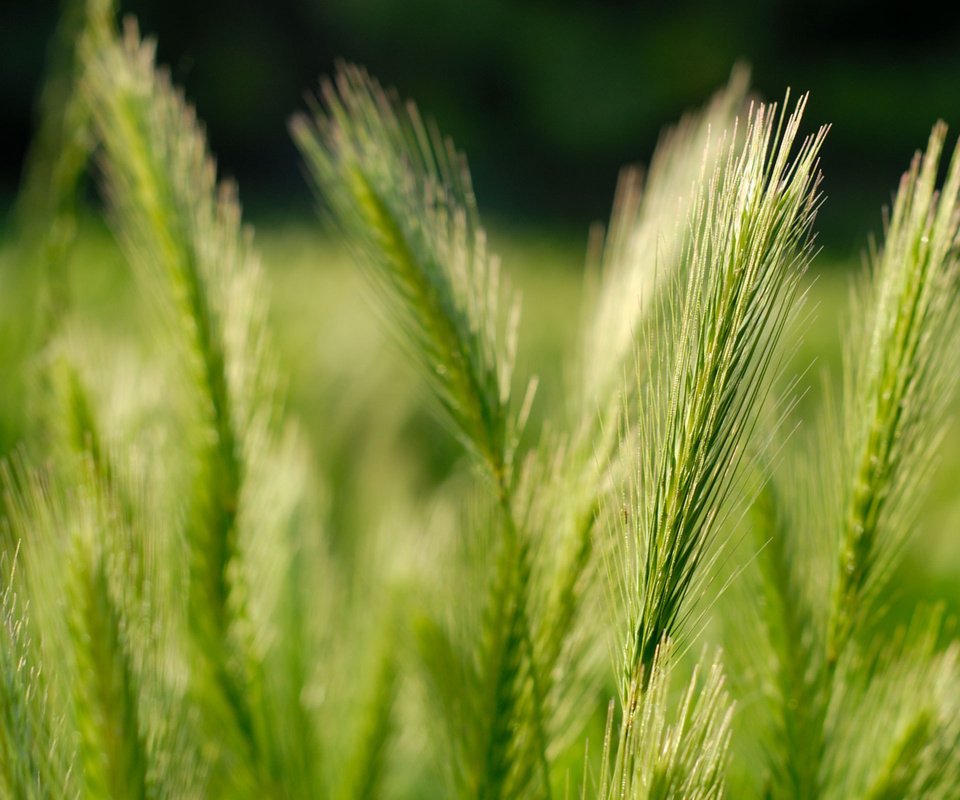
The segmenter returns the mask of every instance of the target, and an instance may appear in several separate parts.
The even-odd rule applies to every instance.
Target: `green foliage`
[[[793,398],[778,387],[783,341],[796,326],[819,197],[818,154],[826,129],[800,137],[805,98],[792,110],[747,101],[745,73],[662,140],[645,183],[635,171],[622,178],[607,240],[597,248],[583,324],[561,350],[569,391],[558,407],[534,408],[535,378],[514,393],[520,308],[486,242],[464,157],[417,114],[356,67],[343,66],[291,129],[319,192],[416,364],[435,409],[467,457],[438,482],[392,450],[393,439],[431,429],[390,378],[371,378],[360,334],[336,345],[345,368],[329,396],[314,397],[322,431],[297,421],[285,398],[283,348],[274,342],[266,277],[232,187],[219,181],[198,122],[131,23],[118,34],[105,3],[69,4],[19,208],[25,220],[14,256],[21,265],[47,258],[43,292],[56,297],[18,381],[32,385],[22,448],[0,472],[0,794],[15,797],[475,797],[724,798],[952,798],[960,777],[960,665],[952,624],[941,611],[919,611],[894,634],[882,600],[909,536],[952,395],[960,215],[960,155],[954,155],[942,190],[935,189],[945,134],[939,125],[905,177],[853,317],[844,385],[813,425],[790,438]],[[74,219],[76,186],[93,152],[111,230],[134,281],[124,342],[87,307],[85,273],[72,276],[61,220]],[[696,636],[713,637],[727,630],[726,651],[692,664],[687,655]],[[353,373],[377,389],[359,401]],[[63,246],[44,244],[45,225]]]

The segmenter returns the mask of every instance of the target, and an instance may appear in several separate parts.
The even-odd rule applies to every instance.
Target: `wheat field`
[[[20,195],[0,241],[0,493],[0,795],[16,798],[424,798],[960,798],[960,537],[960,439],[955,356],[960,339],[960,150],[939,122],[905,169],[861,264],[835,263],[816,246],[816,224],[824,204],[818,152],[830,128],[807,118],[804,94],[769,103],[752,96],[742,67],[704,105],[668,128],[646,171],[624,170],[605,229],[561,240],[485,229],[465,157],[421,112],[359,67],[343,64],[289,122],[320,216],[250,227],[233,184],[219,179],[197,115],[155,61],[155,44],[104,0],[67,3]]]

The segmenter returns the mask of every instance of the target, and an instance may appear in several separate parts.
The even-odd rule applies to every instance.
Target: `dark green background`
[[[290,113],[303,106],[303,96],[340,56],[367,65],[381,80],[415,99],[469,155],[485,215],[502,224],[532,225],[579,236],[591,220],[606,218],[619,166],[648,160],[661,127],[723,83],[737,59],[752,64],[755,88],[767,99],[779,99],[787,86],[812,92],[808,121],[834,124],[823,158],[828,203],[818,223],[823,242],[841,253],[853,252],[880,223],[879,206],[888,202],[897,178],[938,117],[960,124],[960,4],[884,10],[872,3],[665,2],[649,5],[608,2],[453,2],[446,0],[278,0],[270,3],[248,0],[127,0],[120,8],[138,18],[144,32],[158,36],[160,57],[199,108],[223,171],[236,177],[253,218],[309,211],[312,202],[285,127]],[[9,199],[16,186],[48,40],[57,18],[57,3],[20,1],[3,6],[0,28],[4,114],[0,195]]]

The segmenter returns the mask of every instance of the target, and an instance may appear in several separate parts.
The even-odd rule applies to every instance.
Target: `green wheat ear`
[[[342,65],[334,81],[322,84],[321,102],[310,118],[301,114],[292,120],[292,132],[320,191],[378,283],[396,297],[395,309],[410,349],[423,366],[438,403],[464,445],[475,454],[500,485],[508,480],[516,433],[509,412],[518,307],[501,281],[498,261],[488,253],[485,232],[479,224],[472,187],[463,157],[435,132],[427,128],[412,105],[402,106],[359,68]]]
[[[103,146],[103,167],[113,226],[128,257],[164,313],[180,379],[175,385],[190,404],[180,417],[183,463],[197,465],[181,484],[187,496],[184,538],[189,574],[185,619],[192,633],[190,698],[201,715],[205,738],[204,759],[214,772],[212,792],[313,794],[321,790],[316,719],[303,707],[306,676],[301,627],[309,616],[301,591],[287,584],[297,580],[293,555],[298,549],[300,498],[288,496],[304,490],[299,453],[281,440],[274,364],[267,333],[264,281],[250,231],[243,227],[234,187],[220,183],[193,112],[154,66],[153,45],[142,43],[132,26],[122,40],[88,52],[84,84]],[[278,644],[272,628],[281,622],[288,639]],[[288,735],[284,720],[297,725],[297,736]]]
[[[960,338],[960,250],[960,147],[955,149],[942,190],[937,190],[937,179],[947,128],[941,123],[934,127],[925,154],[917,156],[902,179],[886,229],[882,251],[871,253],[872,282],[860,314],[864,328],[854,333],[848,355],[844,401],[846,443],[839,548],[828,644],[828,660],[835,661],[871,611],[913,522],[915,507],[926,481],[958,374],[951,359]]]
[[[141,44],[135,31],[129,29],[125,41],[92,51],[84,80],[105,152],[105,172],[116,228],[132,262],[171,299],[172,330],[179,328],[186,369],[209,441],[203,447],[189,534],[191,547],[190,620],[211,657],[209,668],[222,692],[239,740],[255,750],[249,697],[240,687],[242,668],[230,639],[238,611],[232,604],[238,536],[237,522],[244,471],[241,432],[249,421],[242,418],[234,385],[228,380],[227,325],[229,290],[236,274],[251,270],[239,232],[237,207],[229,196],[217,202],[214,171],[191,113],[153,69],[153,48]],[[255,327],[238,327],[241,344]]]
[[[666,326],[655,320],[643,337],[642,362],[650,366],[640,374],[639,453],[625,496],[627,514],[617,514],[619,540],[626,543],[615,567],[626,604],[627,629],[625,633],[621,681],[622,693],[642,675],[648,680],[653,656],[660,643],[675,636],[689,613],[687,597],[704,564],[756,418],[758,402],[766,390],[768,369],[811,250],[810,230],[818,201],[817,154],[826,129],[806,139],[794,150],[805,100],[788,118],[779,117],[774,107],[758,106],[748,119],[743,146],[733,141],[713,172],[705,174],[689,220],[689,236],[682,253],[682,276],[663,299]]]

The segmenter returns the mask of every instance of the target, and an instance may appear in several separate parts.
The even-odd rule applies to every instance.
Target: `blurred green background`
[[[607,218],[618,171],[625,164],[649,161],[660,130],[722,86],[736,62],[751,64],[755,90],[766,99],[780,99],[787,87],[812,93],[806,124],[832,123],[822,162],[827,200],[816,225],[824,251],[813,266],[810,309],[788,337],[796,351],[787,375],[807,370],[803,415],[816,406],[819,371],[837,374],[848,277],[904,170],[938,117],[960,131],[960,4],[940,7],[935,15],[910,9],[894,15],[867,3],[675,2],[646,5],[611,2],[444,2],[440,0],[231,0],[127,0],[120,9],[137,17],[143,32],[159,38],[159,57],[198,108],[223,174],[237,178],[249,220],[255,224],[272,285],[274,321],[293,409],[306,423],[333,489],[333,515],[375,515],[361,499],[382,489],[385,468],[415,497],[449,476],[457,449],[421,405],[412,371],[398,361],[347,257],[314,219],[314,203],[286,129],[287,120],[338,57],[357,62],[416,102],[469,155],[480,206],[506,267],[525,294],[520,374],[541,374],[540,414],[564,391],[559,357],[575,332],[588,225]],[[4,110],[0,156],[0,204],[6,221],[33,126],[33,112],[58,4],[20,1],[0,8],[0,76]],[[944,458],[899,581],[901,602],[944,597],[960,612],[960,426],[954,423],[945,437]],[[0,230],[0,274],[11,278],[0,293],[0,368],[5,376],[0,406],[0,454],[9,454],[23,438],[31,400],[30,311],[38,296],[38,277],[21,274],[7,223]],[[133,283],[97,212],[99,201],[92,185],[87,191],[90,208],[70,263],[71,287],[80,314],[109,341],[125,338],[137,326]],[[344,531],[371,520],[344,519]]]
[[[121,0],[121,13],[136,15],[144,32],[159,38],[159,56],[198,107],[224,172],[239,179],[246,206],[256,218],[308,213],[312,205],[285,123],[338,57],[358,62],[420,104],[468,152],[486,218],[581,238],[589,221],[606,218],[617,171],[624,163],[648,161],[661,127],[722,85],[737,60],[752,65],[754,87],[766,99],[779,99],[787,87],[811,93],[810,122],[834,124],[823,155],[827,203],[818,225],[824,245],[848,255],[859,250],[866,230],[879,227],[879,205],[887,201],[910,154],[922,144],[937,117],[960,128],[960,3],[923,11],[905,6],[896,13],[866,2],[686,2],[630,3],[605,0],[533,2],[421,0]],[[16,185],[48,42],[58,14],[54,0],[7,0],[0,9],[0,91],[4,100],[0,192],[8,200]]]

